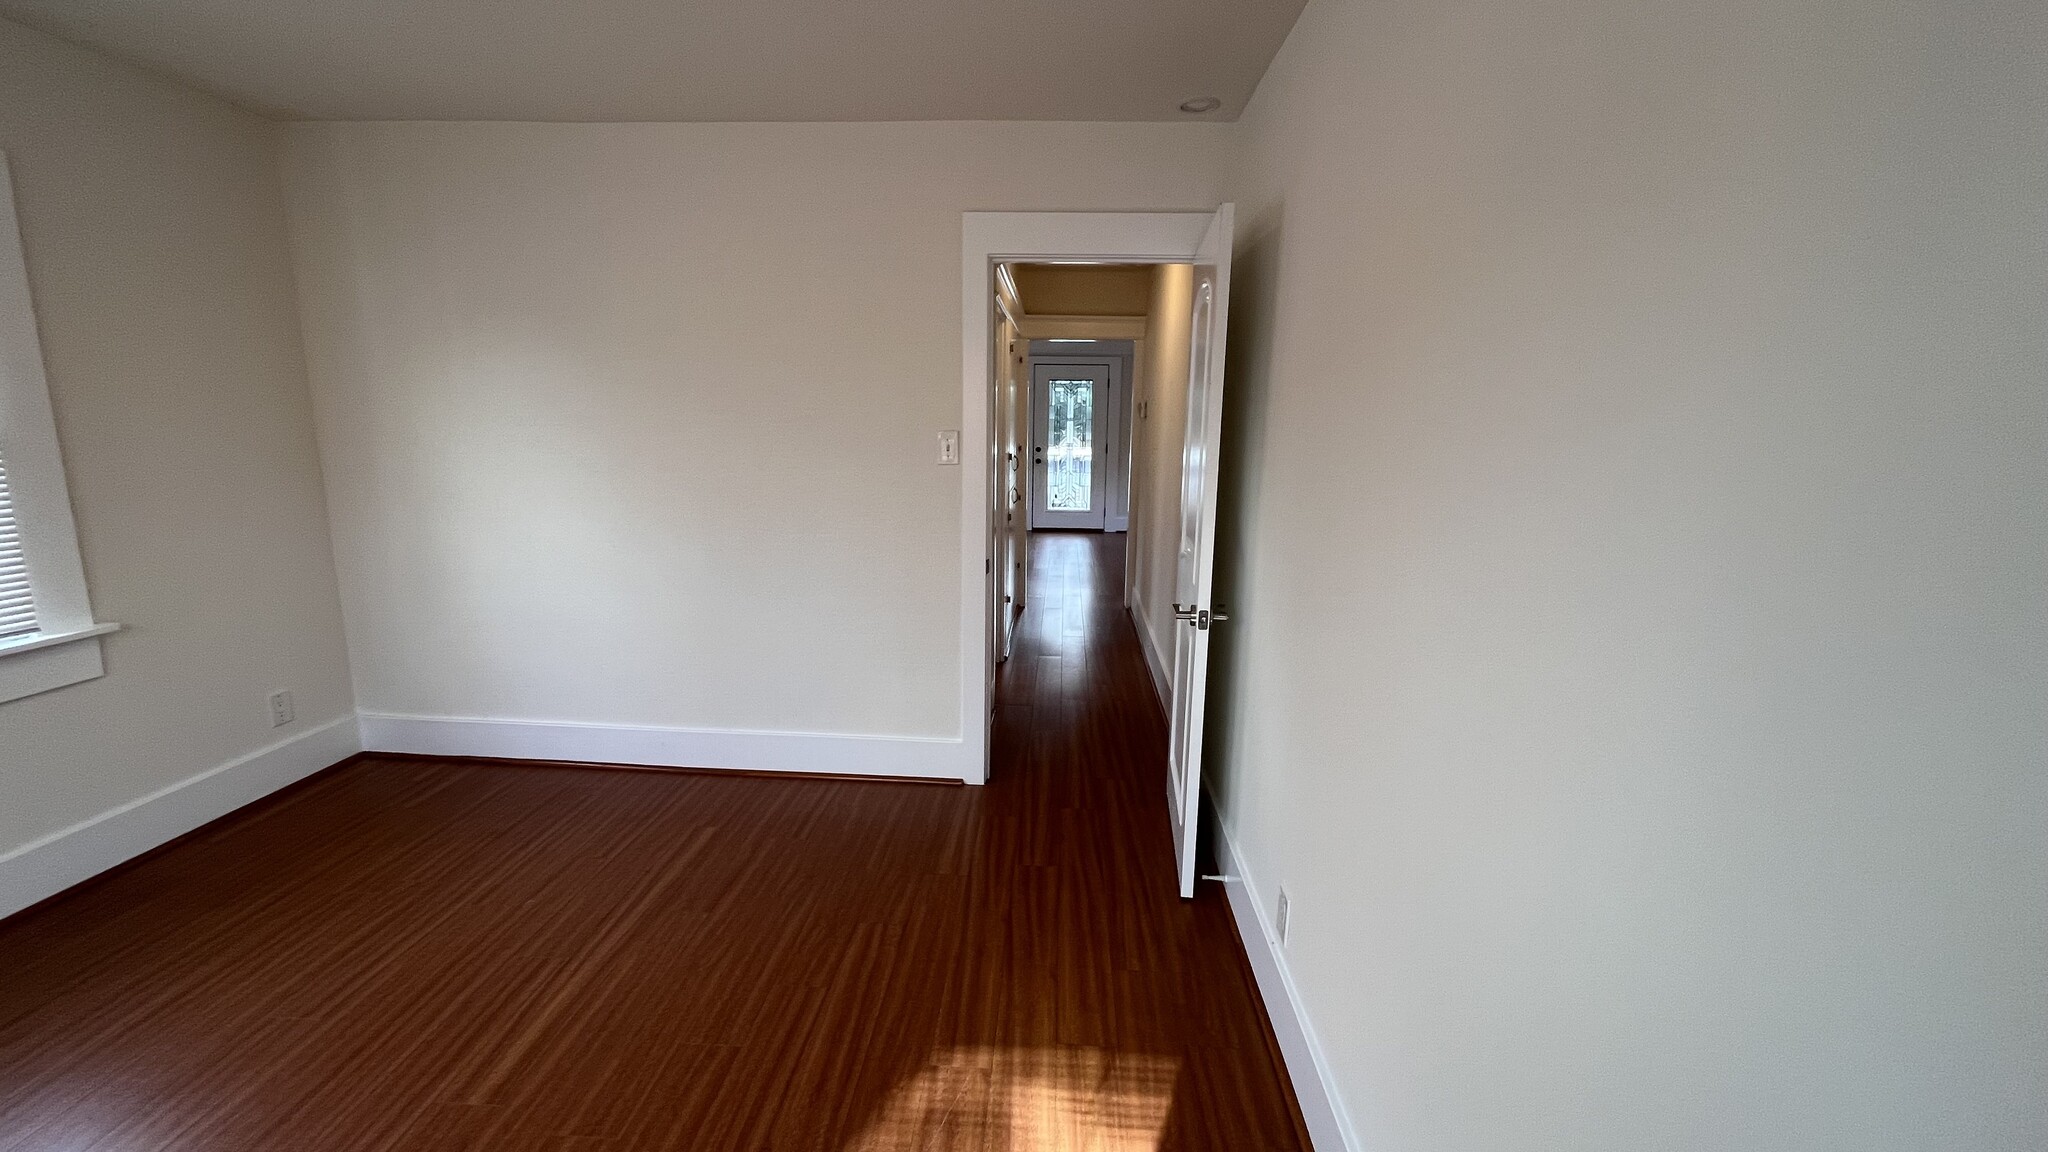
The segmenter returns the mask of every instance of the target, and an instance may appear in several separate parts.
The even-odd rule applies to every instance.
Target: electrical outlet
[[[295,719],[292,693],[288,690],[277,690],[269,695],[269,703],[272,727],[277,727],[290,723]]]
[[[1285,947],[1288,938],[1290,909],[1289,897],[1284,887],[1278,889],[1275,919],[1275,935],[1280,946]]]

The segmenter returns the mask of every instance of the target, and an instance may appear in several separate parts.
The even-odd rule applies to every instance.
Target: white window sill
[[[122,625],[107,623],[49,633],[39,633],[0,642],[0,704],[98,677],[104,673],[99,637],[119,629]]]
[[[0,641],[0,659],[19,653],[38,650],[107,634],[119,630],[123,625],[116,623],[101,623],[82,628],[53,633],[38,632],[8,640]]]

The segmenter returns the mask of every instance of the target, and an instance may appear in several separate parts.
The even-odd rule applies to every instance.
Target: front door
[[[1033,373],[1032,528],[1104,529],[1108,473],[1103,433],[1110,404],[1109,371],[1106,365],[1037,365]]]

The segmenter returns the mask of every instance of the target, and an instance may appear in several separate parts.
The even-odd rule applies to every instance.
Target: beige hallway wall
[[[1130,548],[1127,575],[1131,605],[1153,665],[1154,678],[1163,684],[1171,670],[1174,619],[1172,611],[1179,553],[1182,449],[1185,437],[1194,269],[1187,265],[1169,264],[1155,267],[1146,332],[1137,363],[1133,410]]]

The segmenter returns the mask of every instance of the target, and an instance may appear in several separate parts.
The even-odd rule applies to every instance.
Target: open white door
[[[1219,619],[1211,602],[1217,505],[1217,470],[1224,383],[1223,372],[1233,234],[1234,205],[1225,204],[1216,211],[1194,259],[1189,388],[1182,468],[1181,527],[1174,608],[1176,613],[1169,740],[1169,797],[1182,897],[1193,896],[1199,823],[1204,716],[1211,625]]]

